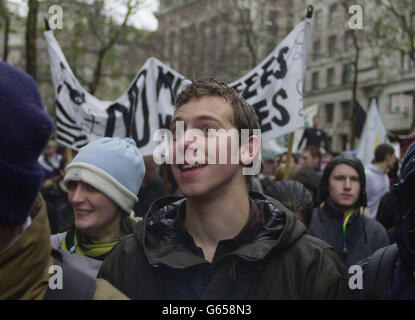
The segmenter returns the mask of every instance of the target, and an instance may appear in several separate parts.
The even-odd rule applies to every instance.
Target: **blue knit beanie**
[[[64,179],[65,185],[70,181],[82,181],[89,184],[101,192],[113,201],[127,213],[131,215],[134,204],[138,201],[137,195],[142,183],[145,173],[145,167],[142,154],[136,146],[135,141],[129,138],[110,138],[106,137],[92,142],[80,149],[80,151],[70,164],[67,166]]]
[[[37,161],[38,158],[45,148],[53,130],[53,123],[43,108],[39,92],[33,78],[24,72],[5,63],[0,63],[0,195],[0,224],[8,226],[20,226],[25,222],[40,189],[43,178],[43,171]]]

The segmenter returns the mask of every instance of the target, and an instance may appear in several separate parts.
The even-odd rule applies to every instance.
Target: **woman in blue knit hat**
[[[102,138],[83,147],[66,169],[64,182],[68,190],[68,199],[73,209],[74,217],[74,226],[65,233],[52,236],[52,246],[102,261],[123,236],[132,232],[135,221],[133,217],[133,208],[138,200],[137,195],[143,180],[145,172],[143,157],[133,140],[128,138]],[[98,271],[99,264],[93,268]]]

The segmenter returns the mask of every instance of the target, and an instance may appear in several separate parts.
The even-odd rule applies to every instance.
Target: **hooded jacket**
[[[343,229],[344,217],[345,212],[339,208],[335,206],[331,200],[327,198],[323,207],[314,209],[310,226],[307,231],[311,235],[321,239],[332,245],[347,268],[352,265],[374,253],[378,249],[389,245],[389,238],[387,232],[379,222],[373,219],[365,217],[357,208],[347,222],[345,230]]]
[[[344,263],[346,267],[353,265],[372,254],[378,249],[389,245],[389,237],[384,227],[377,221],[366,217],[360,213],[360,208],[366,206],[367,200],[365,189],[366,180],[363,166],[359,160],[353,156],[346,154],[342,154],[334,158],[327,166],[322,177],[319,188],[319,203],[325,203],[322,207],[314,209],[310,226],[307,231],[311,235],[319,238],[329,243],[336,251]],[[334,168],[340,164],[346,164],[354,168],[358,172],[360,180],[360,194],[355,206],[355,211],[345,224],[345,212],[334,204],[329,197],[329,178]]]
[[[132,299],[269,299],[340,299],[349,297],[349,290],[347,286],[347,275],[341,262],[331,247],[318,239],[305,235],[305,226],[295,219],[294,215],[276,201],[266,199],[263,195],[251,192],[251,200],[265,219],[250,241],[244,244],[232,247],[232,240],[219,241],[213,262],[206,261],[200,248],[189,246],[178,231],[176,222],[181,206],[185,206],[185,198],[167,197],[155,201],[141,223],[135,229],[135,233],[124,238],[103,263],[98,277],[104,278]]]
[[[44,299],[48,291],[49,281],[49,269],[54,263],[51,253],[49,224],[46,211],[46,205],[39,195],[34,205],[32,211],[32,223],[24,232],[17,242],[12,245],[11,247],[0,253],[0,300],[40,300]],[[95,299],[126,299],[126,296],[113,287],[106,281],[100,279],[96,281],[90,298]],[[65,268],[63,274],[64,288],[66,288],[65,283]],[[65,299],[65,292],[59,297]]]

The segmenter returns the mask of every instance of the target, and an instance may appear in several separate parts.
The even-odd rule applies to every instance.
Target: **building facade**
[[[348,23],[351,16],[345,9],[340,1],[333,0],[291,1],[278,0],[272,1],[190,0],[161,1],[158,15],[159,29],[154,36],[158,38],[158,53],[163,61],[179,72],[188,77],[193,78],[209,75],[218,76],[225,81],[231,82],[242,76],[265,57],[288,33],[298,23],[305,17],[307,5],[311,4],[314,8],[313,19],[314,23],[307,64],[304,92],[304,107],[318,104],[321,127],[325,129],[330,137],[333,152],[339,152],[350,149],[351,104],[354,72],[355,49],[351,30]],[[381,62],[373,58],[373,50],[364,41],[360,41],[361,48],[359,56],[358,70],[357,101],[364,111],[368,111],[371,99],[376,99],[381,117],[387,131],[392,132],[408,132],[413,128],[413,110],[395,110],[392,105],[392,96],[400,94],[408,94],[414,97],[415,77],[413,65],[408,58],[402,59],[396,54]],[[363,8],[363,17],[371,14],[371,1],[365,1]],[[357,38],[363,38],[370,26],[366,26],[356,32]],[[398,66],[394,61],[402,61]],[[359,141],[356,137],[355,148]],[[347,8],[353,3],[349,1]]]

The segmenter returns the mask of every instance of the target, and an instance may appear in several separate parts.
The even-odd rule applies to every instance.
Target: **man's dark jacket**
[[[125,237],[105,260],[98,276],[106,279],[130,298],[135,299],[312,299],[340,299],[349,298],[348,278],[343,265],[333,249],[325,242],[305,234],[305,227],[295,216],[278,202],[257,193],[250,192],[250,196],[265,220],[249,243],[234,248],[230,247],[232,240],[220,241],[212,263],[206,261],[200,248],[192,249],[177,230],[176,219],[180,206],[185,204],[185,198],[163,198],[155,201],[141,223],[136,227],[135,234]]]
[[[311,235],[319,238],[330,244],[336,251],[345,264],[346,268],[371,255],[378,249],[389,245],[389,237],[384,227],[376,220],[368,218],[361,214],[356,210],[347,223],[345,236],[346,240],[346,251],[344,251],[344,242],[343,223],[344,211],[337,208],[328,198],[323,207],[314,209],[311,223],[307,231]]]
[[[320,149],[321,145],[321,141],[324,141],[324,146],[327,151],[330,151],[330,143],[327,135],[325,131],[321,129],[315,128],[311,127],[313,128],[306,128],[300,141],[298,146],[300,147],[303,142],[304,138],[305,139],[307,140],[305,148],[306,147],[313,146],[318,146]]]

